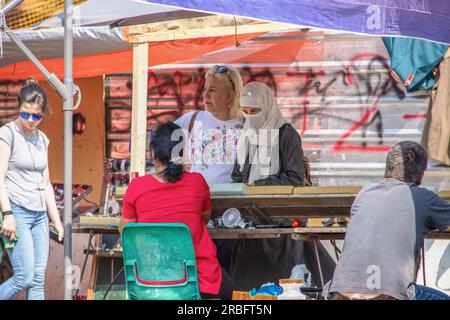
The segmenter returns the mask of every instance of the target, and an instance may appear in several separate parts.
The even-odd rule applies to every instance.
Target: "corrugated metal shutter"
[[[389,73],[389,58],[380,38],[329,32],[288,32],[269,34],[244,43],[241,47],[227,49],[178,64],[155,67],[149,71],[148,112],[148,129],[153,129],[160,123],[178,118],[181,114],[202,107],[203,72],[215,64],[231,64],[239,69],[245,83],[251,81],[263,81],[273,89],[283,113],[301,134],[305,152],[310,158],[314,183],[321,185],[356,185],[378,180],[383,176],[386,151],[398,141],[409,140],[420,142],[425,121],[425,116],[428,104],[428,92],[422,92],[405,95]],[[131,75],[115,75],[106,77],[107,154],[113,158],[128,158],[131,105]],[[448,184],[448,178],[436,175],[429,181],[438,184]]]

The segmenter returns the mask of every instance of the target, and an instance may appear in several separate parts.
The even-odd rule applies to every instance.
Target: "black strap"
[[[12,154],[14,146],[15,135],[12,128],[8,125],[5,126],[10,130],[12,136],[11,145],[11,154]],[[48,149],[47,148],[46,141],[41,131],[36,128],[36,129],[38,136],[38,141],[39,139],[39,135],[42,138],[44,146],[44,150]]]
[[[11,134],[11,156],[13,152],[14,144],[15,136],[13,131],[9,124],[7,124],[6,127],[10,130]]]
[[[291,125],[288,123],[286,123],[282,125],[279,130],[279,134],[280,140],[284,132],[287,127]]]
[[[189,126],[188,129],[189,134],[191,134],[195,121],[195,118],[196,120],[198,113],[199,115],[200,110],[196,110],[198,111],[195,111],[190,120]]]

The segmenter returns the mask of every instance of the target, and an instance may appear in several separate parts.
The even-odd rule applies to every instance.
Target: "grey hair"
[[[420,178],[426,169],[428,158],[427,154],[424,148],[416,142],[408,141],[403,141],[393,146],[391,150],[388,152],[386,160],[385,178],[394,178],[401,181],[413,183],[419,183]]]

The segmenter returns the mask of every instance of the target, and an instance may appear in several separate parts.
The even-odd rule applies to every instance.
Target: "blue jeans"
[[[18,293],[27,289],[27,298],[30,300],[44,300],[44,289],[45,275],[49,253],[49,230],[47,213],[43,212],[31,211],[15,204],[11,202],[11,207],[16,223],[16,234],[18,238],[13,249],[8,249],[8,254],[14,271],[14,275],[0,286],[0,300],[7,300],[12,298]]]
[[[419,285],[415,285],[415,300],[450,300],[450,297],[446,294],[442,292],[432,288]]]

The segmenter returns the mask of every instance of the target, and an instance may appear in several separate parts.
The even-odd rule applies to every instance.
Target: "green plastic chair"
[[[200,298],[195,252],[190,231],[187,225],[180,223],[129,223],[122,229],[122,242],[125,278],[128,299],[133,300],[195,300]]]

